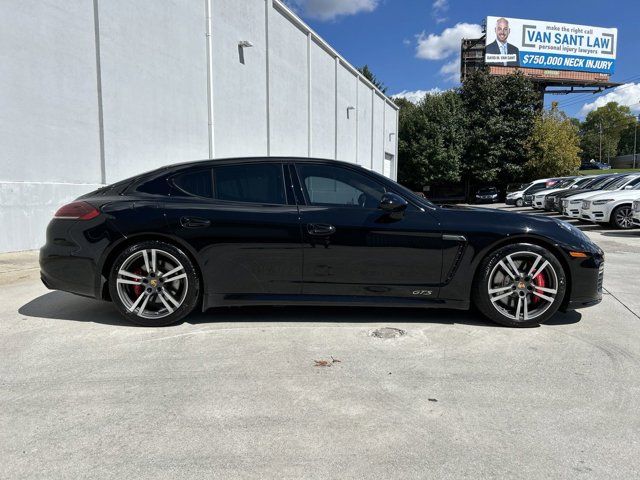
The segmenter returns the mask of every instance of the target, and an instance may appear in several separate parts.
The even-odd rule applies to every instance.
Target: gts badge
[[[432,295],[432,290],[414,290],[412,293],[413,295],[428,296]]]

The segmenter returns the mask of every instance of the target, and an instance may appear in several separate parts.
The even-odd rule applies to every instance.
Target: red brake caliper
[[[541,272],[541,273],[537,275],[533,282],[536,286],[545,288],[547,283],[546,279],[546,276],[544,272]],[[537,296],[533,295],[535,296],[532,296],[532,302],[535,304],[539,303],[541,299]],[[545,293],[538,289],[535,291],[540,294],[545,295],[543,294]]]
[[[145,285],[139,284],[141,285],[136,285],[132,286],[134,292],[137,298],[139,296],[143,293],[145,287],[143,286]],[[133,271],[133,273],[137,275],[144,276],[143,271],[139,268]]]

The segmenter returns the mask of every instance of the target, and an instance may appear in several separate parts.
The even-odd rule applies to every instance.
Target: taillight
[[[63,206],[56,211],[54,218],[62,219],[89,220],[95,218],[100,214],[100,211],[88,203],[81,201],[76,201]]]

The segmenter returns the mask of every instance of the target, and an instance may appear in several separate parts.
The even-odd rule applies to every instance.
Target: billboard
[[[489,65],[604,73],[609,74],[614,73],[617,48],[617,29],[567,24],[562,23],[489,16],[487,20],[485,54],[485,63]]]

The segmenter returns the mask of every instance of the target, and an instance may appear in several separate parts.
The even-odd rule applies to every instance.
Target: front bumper
[[[580,217],[581,219],[593,222],[608,222],[608,217],[606,212],[601,210],[581,210]]]
[[[574,218],[580,218],[581,206],[581,204],[577,204],[573,205],[572,204],[568,204],[564,211],[564,214],[569,217]]]
[[[600,248],[596,247],[589,254],[588,258],[571,258],[569,263],[571,279],[570,290],[565,304],[562,310],[572,310],[589,307],[597,304],[601,302],[603,293],[603,284],[605,263],[604,254]]]
[[[506,198],[505,200],[505,204],[507,205],[511,205],[512,206],[516,204],[517,198]]]

